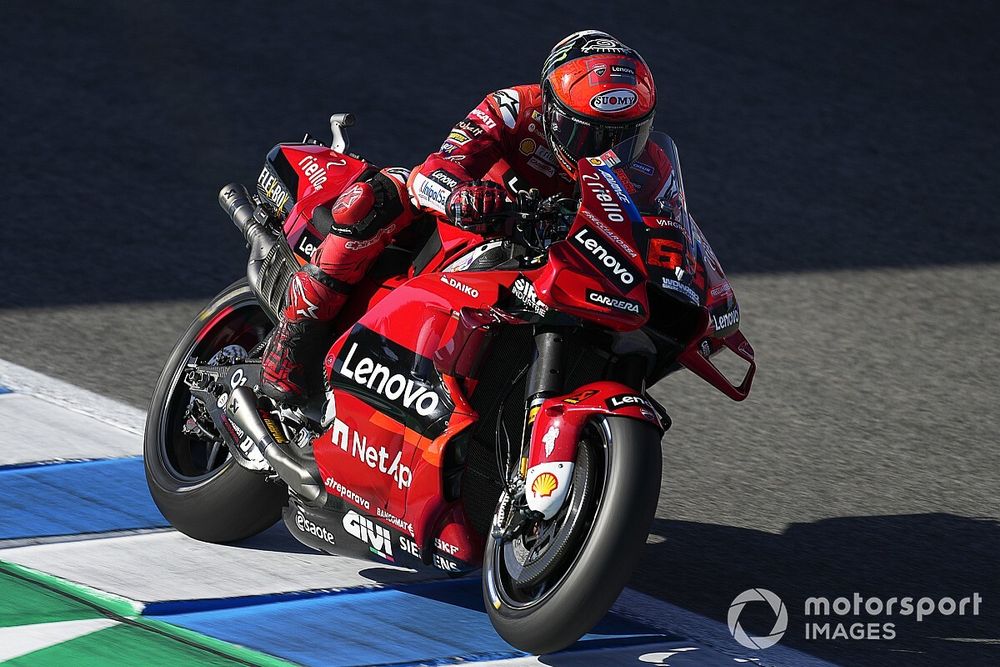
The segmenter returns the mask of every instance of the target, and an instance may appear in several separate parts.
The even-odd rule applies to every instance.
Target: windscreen
[[[681,220],[686,217],[687,211],[679,159],[675,144],[669,136],[661,132],[652,132],[648,136],[644,147],[638,147],[641,136],[628,138],[599,157],[613,172],[632,197],[642,212],[666,213],[668,208],[674,219]]]
[[[658,288],[668,291],[680,300],[697,305],[705,305],[705,286],[701,237],[687,211],[677,149],[672,139],[664,133],[656,132],[650,134],[643,147],[636,146],[642,138],[635,137],[622,142],[599,157],[600,167],[609,170],[626,191],[643,217],[643,221],[637,221],[632,234],[637,240],[642,238],[645,247],[641,248],[650,279]]]

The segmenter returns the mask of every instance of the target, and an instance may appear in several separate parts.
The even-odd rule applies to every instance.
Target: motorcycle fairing
[[[430,273],[413,278],[375,301],[357,323],[333,344],[324,363],[330,392],[324,433],[314,441],[314,455],[329,494],[385,523],[380,511],[396,517],[412,526],[406,553],[419,553],[426,563],[476,562],[481,554],[481,542],[453,500],[449,500],[443,474],[447,444],[479,418],[464,398],[474,381],[471,376],[492,327],[505,315],[493,309],[520,274],[512,271],[472,273]],[[434,541],[446,540],[445,555]]]
[[[706,353],[703,348],[693,343],[679,355],[678,362],[717,388],[733,400],[741,401],[748,397],[756,369],[753,347],[741,332],[736,330],[722,338],[712,339],[719,345]],[[739,385],[734,384],[710,361],[710,356],[723,348],[727,348],[749,364]]]
[[[382,510],[365,511],[335,499],[330,500],[323,509],[312,508],[291,497],[283,513],[284,523],[297,540],[311,547],[331,554],[367,558],[374,556],[399,566],[417,569],[424,565],[431,565],[437,569],[454,573],[466,572],[477,567],[476,562],[465,562],[456,555],[482,554],[482,541],[464,542],[466,534],[475,536],[475,531],[465,523],[464,515],[456,508],[444,517],[443,526],[425,550],[414,541],[412,524]]]
[[[644,244],[645,238],[636,238],[637,227],[631,223],[641,220],[635,205],[610,171],[598,168],[593,162],[604,164],[597,158],[578,162],[580,181],[582,185],[581,204],[565,240],[554,243],[548,248],[548,263],[530,275],[539,298],[546,306],[599,323],[616,331],[634,330],[645,324],[649,316],[649,305],[645,286],[649,277],[638,249]]]
[[[575,464],[579,440],[586,423],[598,414],[620,416],[647,422],[663,433],[666,429],[657,412],[647,398],[626,385],[610,381],[599,381],[582,386],[567,394],[547,399],[534,414],[529,452],[525,474],[525,495],[528,506],[533,510],[541,512],[547,520],[558,512],[566,497]]]
[[[748,395],[755,370],[752,347],[739,331],[740,311],[734,292],[715,254],[696,222],[684,211],[677,217],[648,216],[644,219],[651,232],[647,260],[652,284],[680,300],[698,306],[701,313],[696,332],[677,361],[734,400],[743,400]],[[749,363],[748,372],[738,386],[729,382],[708,359],[724,348],[731,349]]]
[[[454,407],[447,392],[434,368],[432,359],[370,328],[362,321],[357,324],[342,338],[344,342],[335,356],[327,357],[331,372],[328,378],[331,387],[347,390],[338,394],[354,395],[416,432],[433,437],[443,431],[443,422]],[[420,333],[429,339],[423,343],[434,345],[439,332],[434,329],[448,325],[438,313],[436,318],[433,314],[420,326]]]
[[[698,225],[685,211],[682,217],[681,233],[675,237],[681,242],[683,256],[693,255],[696,260],[696,273],[689,286],[696,291],[702,309],[701,332],[693,337],[686,349],[679,355],[678,362],[734,400],[741,401],[748,396],[756,369],[753,348],[739,330],[740,310],[734,292],[713,250]],[[727,347],[748,363],[747,371],[739,385],[733,384],[712,364],[710,357]],[[678,232],[673,220],[669,220],[669,227]],[[683,283],[672,281],[679,288],[683,288]],[[682,265],[678,262],[674,267],[675,272]],[[680,269],[680,276],[685,274],[684,269]]]
[[[276,145],[268,154],[257,182],[258,195],[284,220],[283,231],[300,265],[306,263],[329,230],[318,227],[313,215],[317,206],[331,203],[352,183],[371,167],[365,160],[339,153],[321,144],[303,144],[284,143]]]
[[[483,236],[475,232],[464,230],[443,220],[438,218],[427,245],[434,251],[432,255],[414,264],[409,270],[409,278],[421,273],[439,271],[445,272],[456,271],[464,271],[468,266],[463,267],[457,260],[470,254],[471,250],[486,241]],[[476,257],[469,258],[470,265]],[[450,265],[454,262],[455,266]]]
[[[699,306],[701,313],[698,330],[678,359],[680,363],[735,400],[743,400],[748,395],[755,371],[752,346],[739,331],[740,311],[734,293],[714,252],[702,231],[687,210],[686,199],[678,154],[673,140],[663,133],[652,133],[648,141],[661,149],[673,168],[664,189],[660,212],[643,217],[648,237],[645,253],[645,263],[651,284],[681,301]],[[641,162],[624,163],[617,157],[617,147],[598,158],[584,161],[601,168],[612,167],[617,180],[640,183],[650,173]],[[740,385],[733,385],[708,359],[724,348],[730,349],[750,364]]]
[[[421,266],[433,272],[394,278],[358,301],[350,320],[354,323],[331,348],[324,365],[330,389],[326,430],[314,443],[314,454],[330,497],[327,507],[340,540],[397,564],[411,558],[451,572],[476,565],[482,553],[482,543],[444,472],[450,444],[480,418],[464,398],[475,389],[478,361],[500,324],[525,324],[550,315],[578,316],[617,331],[635,331],[650,319],[647,283],[663,275],[646,266],[650,239],[664,238],[676,246],[656,245],[657,251],[677,249],[676,262],[665,267],[677,282],[697,291],[694,300],[705,313],[703,330],[714,351],[726,345],[726,339],[712,336],[713,331],[730,335],[732,324],[735,299],[706,240],[685,210],[682,224],[642,215],[610,168],[596,160],[581,164],[582,202],[565,240],[550,245],[548,263],[535,270],[509,271],[467,270],[492,247],[474,248],[489,240],[439,221],[432,249]],[[664,431],[656,411],[643,396],[620,384],[601,381],[544,403],[536,417],[526,466],[528,504],[551,517],[560,506],[572,474],[580,432],[587,419],[600,412],[644,420]],[[304,173],[297,173],[296,204],[285,222],[285,234],[303,262],[309,253],[308,235],[319,231],[311,223],[316,206],[328,203],[369,167],[364,161],[326,152],[344,165],[327,166],[328,188],[303,182]],[[322,147],[298,146],[291,157],[299,162],[324,155]],[[690,368],[715,384],[716,378],[695,359],[688,359]],[[750,349],[744,338],[736,349]],[[510,308],[513,299],[523,312]],[[696,337],[688,349],[698,350]]]
[[[451,272],[466,271],[479,259],[488,253],[496,251],[503,248],[505,243],[504,239],[492,239],[474,246],[468,251],[460,254],[447,265],[443,269],[444,272]]]

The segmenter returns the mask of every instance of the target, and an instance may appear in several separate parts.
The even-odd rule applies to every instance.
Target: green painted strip
[[[151,633],[143,628],[130,625],[119,625],[102,630],[9,660],[6,665],[32,667],[64,667],[69,664],[75,667],[104,667],[110,665],[162,666],[185,665],[223,665],[227,667],[243,663],[221,656],[205,652],[199,648],[175,641],[171,638]]]
[[[39,623],[97,618],[103,615],[91,607],[49,589],[41,588],[29,581],[12,576],[5,572],[0,571],[0,627],[11,627]]]
[[[176,665],[180,664],[221,665],[243,664],[264,667],[295,667],[293,663],[228,642],[215,639],[169,623],[140,616],[143,607],[141,603],[106,593],[19,565],[0,561],[0,627],[12,627],[41,623],[104,617],[120,621],[119,625],[22,656],[4,664],[63,667],[68,664],[75,666],[134,665]]]
[[[297,667],[298,664],[232,643],[216,639],[206,635],[162,621],[141,617],[135,620],[139,625],[158,630],[179,640],[192,642],[209,649],[222,652],[239,660],[262,667]]]
[[[72,599],[82,606],[92,605],[112,614],[128,618],[134,617],[140,614],[143,608],[142,604],[122,597],[100,591],[16,564],[0,561],[0,572],[4,575],[3,579],[19,580],[25,583],[30,582],[37,584],[36,589],[49,591],[53,595],[61,594],[64,599]],[[53,620],[68,620],[66,619],[49,619]],[[23,622],[16,625],[26,624]]]

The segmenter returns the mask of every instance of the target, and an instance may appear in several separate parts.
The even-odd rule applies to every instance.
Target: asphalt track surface
[[[655,390],[676,421],[665,442],[663,487],[653,537],[631,587],[721,621],[736,594],[754,585],[772,589],[789,605],[792,629],[781,643],[842,664],[997,664],[1000,660],[1000,466],[997,462],[1000,360],[1000,167],[1000,56],[995,38],[1000,9],[991,3],[898,3],[681,4],[650,2],[617,3],[445,4],[266,4],[4,3],[0,11],[0,81],[3,93],[4,222],[0,228],[0,357],[143,407],[169,347],[206,300],[242,272],[242,241],[214,204],[218,187],[231,180],[252,181],[269,146],[311,132],[324,137],[328,113],[351,110],[359,116],[352,147],[377,163],[415,164],[489,90],[532,80],[552,43],[571,30],[599,26],[641,49],[662,91],[658,128],[671,133],[680,147],[690,206],[733,279],[743,310],[742,328],[757,348],[760,370],[751,399],[736,405],[694,377],[670,379]],[[855,591],[879,596],[984,596],[981,616],[898,619],[893,641],[805,641],[802,601],[812,595],[849,595]]]

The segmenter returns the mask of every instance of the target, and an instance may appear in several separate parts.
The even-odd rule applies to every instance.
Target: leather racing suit
[[[558,164],[547,142],[542,125],[542,103],[540,85],[530,84],[494,91],[453,127],[441,147],[410,173],[397,167],[380,170],[352,185],[339,196],[332,208],[334,223],[330,232],[313,254],[310,262],[292,278],[280,326],[263,354],[263,391],[276,400],[290,404],[304,393],[303,366],[309,366],[319,353],[313,350],[327,340],[328,326],[349,296],[352,287],[360,281],[385,247],[423,211],[444,214],[449,195],[460,185],[479,179],[501,183],[512,200],[518,191],[537,187],[542,197],[572,194],[577,183]],[[671,197],[672,170],[668,157],[651,144],[644,155],[650,178],[642,183],[630,181],[625,184],[638,203]]]

